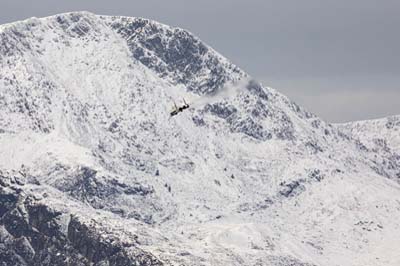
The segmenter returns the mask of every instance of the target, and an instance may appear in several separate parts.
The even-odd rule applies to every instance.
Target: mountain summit
[[[400,161],[398,119],[360,124],[332,125],[303,109],[275,90],[262,85],[188,31],[140,18],[101,16],[85,12],[75,12],[39,19],[35,18],[0,26],[0,261],[5,265],[277,265],[285,266],[333,265],[400,265],[398,249],[400,242]],[[170,109],[185,98],[190,107],[177,115],[170,117]],[[390,137],[379,135],[383,127]]]

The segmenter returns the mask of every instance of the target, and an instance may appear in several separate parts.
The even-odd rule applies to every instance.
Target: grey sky
[[[376,118],[394,114],[400,114],[400,79],[400,0],[244,0],[240,1],[230,0],[156,0],[137,1],[133,0],[80,0],[59,1],[51,0],[0,0],[0,24],[33,16],[40,17],[68,11],[85,10],[100,14],[136,16],[154,19],[167,24],[188,29],[263,83],[279,90],[311,111],[331,122]]]

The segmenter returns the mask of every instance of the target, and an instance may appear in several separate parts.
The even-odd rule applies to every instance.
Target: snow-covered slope
[[[376,169],[380,174],[396,180],[400,180],[400,116],[392,116],[382,119],[360,121],[343,124],[338,124],[337,127],[355,140],[358,147],[377,165]]]
[[[382,119],[371,120],[352,122],[348,123],[339,125],[343,131],[347,130],[354,138],[359,139],[368,149],[373,150],[379,146],[386,146],[386,149],[391,150],[398,153],[400,152],[400,116],[393,116]]]
[[[34,262],[43,265],[68,265],[68,261],[88,265],[129,265],[135,262],[140,265],[400,265],[400,257],[397,247],[400,243],[400,187],[397,181],[398,167],[390,170],[384,162],[388,153],[364,150],[356,137],[340,126],[333,126],[304,110],[273,89],[263,86],[189,32],[144,19],[136,18],[99,16],[85,12],[77,12],[3,25],[0,29],[0,132],[1,217],[0,240],[5,248],[0,248],[1,258],[14,258],[10,265],[28,265]],[[173,101],[180,102],[183,96],[192,107],[173,117],[169,114]],[[35,241],[39,233],[44,241]]]

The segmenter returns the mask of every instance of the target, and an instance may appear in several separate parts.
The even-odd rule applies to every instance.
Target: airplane
[[[183,97],[183,102],[185,103],[181,106],[177,107],[176,103],[174,101],[174,108],[170,113],[170,115],[171,117],[176,115],[186,109],[189,108],[189,103],[188,105]]]

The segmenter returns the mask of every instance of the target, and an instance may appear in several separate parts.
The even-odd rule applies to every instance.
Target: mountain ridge
[[[73,256],[83,256],[87,262],[97,265],[120,265],[113,258],[133,260],[142,254],[145,259],[136,262],[140,265],[310,265],[364,264],[383,254],[389,258],[382,265],[394,265],[400,259],[394,250],[381,248],[396,243],[398,223],[388,218],[398,217],[398,159],[393,152],[365,150],[356,136],[337,125],[329,124],[303,109],[275,90],[263,86],[190,33],[145,19],[96,15],[86,12],[74,12],[18,23],[15,29],[1,30],[0,59],[0,146],[4,152],[0,154],[2,181],[1,202],[8,202],[8,196],[25,199],[25,193],[37,203],[56,211],[55,218],[48,213],[50,223],[55,224],[53,234],[70,245]],[[27,232],[23,245],[34,253],[20,254],[14,243],[18,237],[6,217],[27,205],[12,200],[0,220],[9,240],[7,244],[23,266],[34,260],[44,264],[43,253],[53,260],[67,251],[43,252],[42,245],[35,243]],[[183,97],[193,106],[172,119],[168,114],[173,101]],[[91,228],[84,243],[77,241],[72,230],[78,226],[70,221],[78,221],[79,226]],[[42,224],[28,213],[21,221],[21,227],[34,227]],[[115,249],[124,253],[123,257],[102,256]],[[57,242],[49,246],[50,250],[57,250]]]

